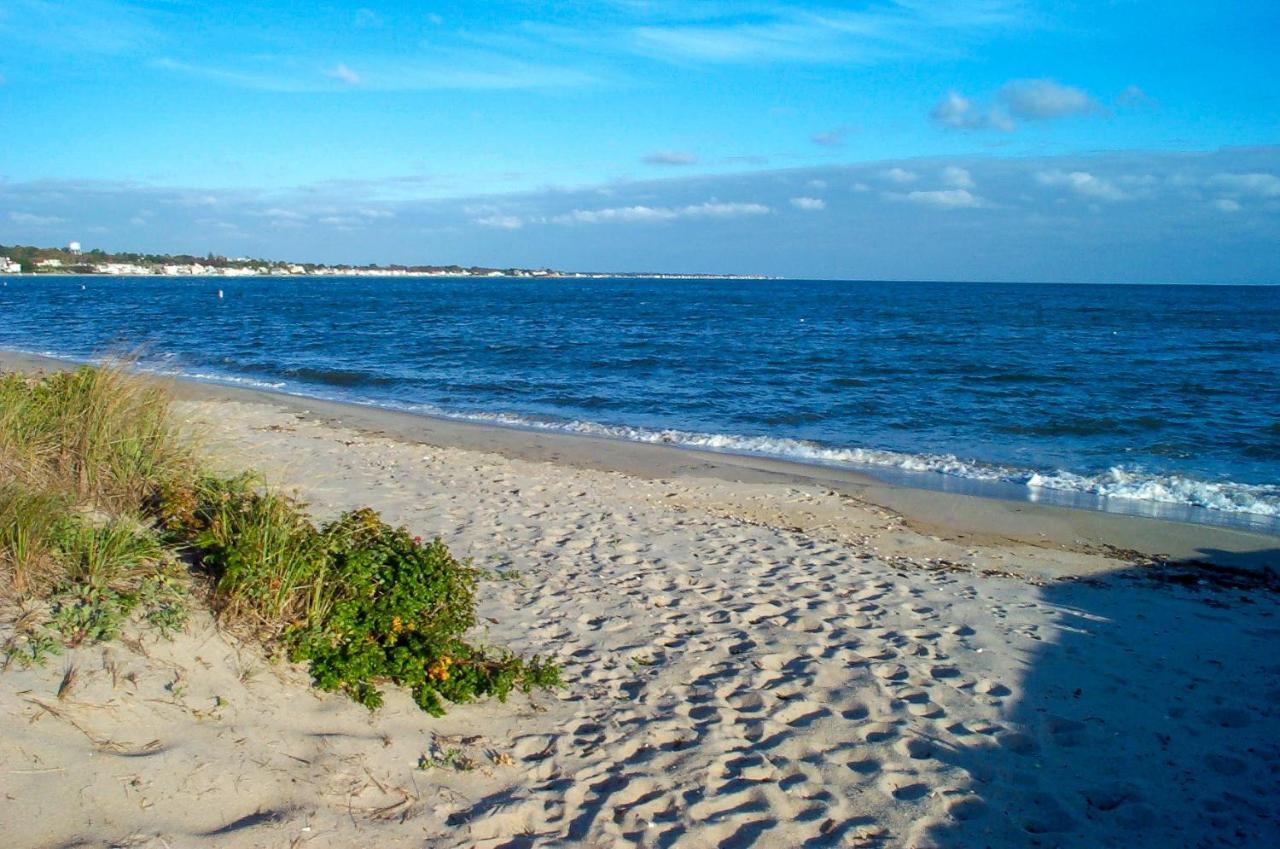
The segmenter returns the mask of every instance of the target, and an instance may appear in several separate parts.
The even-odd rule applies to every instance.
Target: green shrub
[[[203,475],[171,420],[168,393],[159,385],[110,366],[36,378],[0,374],[0,600],[37,602],[17,622],[0,655],[25,663],[40,662],[59,646],[114,638],[136,612],[164,633],[180,629],[186,619],[187,580],[179,561],[200,567],[210,578],[213,606],[225,623],[250,626],[256,635],[309,663],[316,685],[345,692],[372,709],[382,702],[377,686],[387,680],[407,687],[423,710],[442,714],[445,701],[459,703],[490,694],[504,700],[512,689],[558,686],[560,669],[551,662],[473,645],[464,638],[476,622],[476,588],[485,573],[455,559],[439,539],[425,546],[403,529],[389,527],[372,510],[357,510],[319,529],[296,501],[266,488],[255,475],[226,478]]]
[[[470,645],[462,638],[475,624],[475,590],[484,573],[454,558],[438,538],[426,546],[402,528],[388,527],[372,510],[365,509],[346,514],[323,530],[330,561],[322,616],[313,617],[307,625],[290,630],[288,638],[295,659],[310,661],[314,681],[323,689],[345,691],[362,704],[374,708],[383,700],[375,685],[381,679],[407,687],[420,707],[436,716],[444,712],[443,700],[460,703],[491,694],[503,701],[513,688],[551,687],[560,684],[558,667],[537,657],[527,661],[507,652],[492,652]]]

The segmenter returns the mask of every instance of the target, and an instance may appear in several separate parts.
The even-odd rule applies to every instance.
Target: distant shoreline
[[[286,279],[302,277],[324,278],[359,277],[386,277],[442,279],[616,279],[701,280],[751,280],[755,281],[790,280],[794,278],[763,275],[645,273],[623,272],[616,273],[574,272],[558,272],[546,274],[523,274],[493,273],[487,274],[379,271],[357,269],[321,273],[305,272],[284,274],[162,273],[117,274],[105,272],[22,272],[0,273],[0,277],[42,278],[59,277],[119,278],[123,279],[160,277],[182,279]]]

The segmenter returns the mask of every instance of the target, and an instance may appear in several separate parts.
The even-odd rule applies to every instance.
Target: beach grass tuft
[[[5,655],[23,662],[39,662],[62,646],[116,638],[134,615],[166,634],[182,629],[193,588],[225,624],[309,664],[317,687],[344,691],[371,709],[381,704],[384,681],[406,686],[423,710],[442,714],[446,703],[560,684],[560,671],[553,663],[467,642],[466,633],[474,627],[477,586],[488,574],[454,558],[440,539],[427,544],[368,509],[355,510],[319,527],[298,501],[271,489],[253,472],[228,477],[208,473],[172,417],[170,395],[161,383],[135,375],[120,364],[43,376],[0,375],[0,598],[14,610]]]

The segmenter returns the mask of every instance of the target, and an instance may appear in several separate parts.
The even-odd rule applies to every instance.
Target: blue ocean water
[[[1092,507],[1280,529],[1280,287],[971,284],[741,280],[376,278],[232,279],[8,277],[0,291],[0,347],[84,359],[111,352],[144,350],[146,366],[210,380],[247,383],[289,392],[520,426],[552,428],[617,438],[666,442],[869,470],[928,486],[979,490]]]

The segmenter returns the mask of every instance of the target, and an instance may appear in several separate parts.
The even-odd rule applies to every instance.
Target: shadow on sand
[[[947,818],[919,824],[908,845],[971,849],[983,847],[1280,847],[1280,572],[1280,548],[1235,561],[1225,552],[1201,551],[1215,566],[1198,563],[1136,565],[1098,579],[1057,582],[1042,589],[1042,600],[1060,611],[1056,633],[1046,634],[1025,661],[1025,673],[1015,692],[997,690],[978,699],[1008,696],[1003,730],[951,728],[973,742],[963,747],[936,744],[930,754],[968,773],[967,792],[956,792]]]

